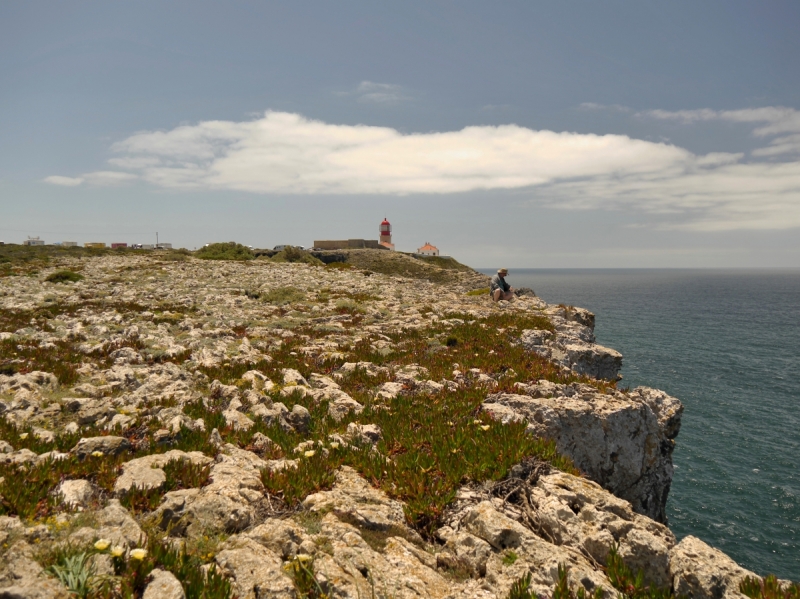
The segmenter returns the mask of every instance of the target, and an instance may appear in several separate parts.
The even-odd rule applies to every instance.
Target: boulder
[[[131,549],[143,546],[148,539],[136,521],[117,499],[111,499],[104,509],[95,512],[97,528],[81,527],[70,535],[69,542],[77,546],[88,545],[101,538],[109,540],[112,546],[117,545]]]
[[[98,452],[104,455],[117,455],[130,450],[131,446],[130,442],[124,437],[112,436],[98,436],[100,437],[81,438],[70,452],[82,460]]]
[[[94,490],[90,482],[84,479],[78,479],[74,480],[63,480],[57,489],[57,494],[61,495],[63,504],[73,509],[80,507],[86,507],[90,502],[94,496]]]
[[[151,572],[152,581],[148,583],[143,594],[142,599],[185,599],[186,596],[182,586],[177,578],[170,572],[160,569],[156,569]]]
[[[350,397],[349,395],[343,393],[338,397],[329,402],[328,407],[328,413],[334,420],[339,421],[352,411],[357,414],[361,413],[363,410],[363,405]]]
[[[309,410],[299,404],[295,404],[290,412],[285,417],[286,422],[294,429],[299,432],[307,432],[309,429],[311,421],[311,416]]]
[[[368,445],[374,445],[382,439],[382,432],[379,426],[372,424],[366,424],[348,423],[346,436],[352,440],[357,440]]]

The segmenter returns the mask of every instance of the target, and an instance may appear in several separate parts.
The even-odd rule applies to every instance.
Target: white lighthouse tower
[[[385,217],[380,225],[379,230],[380,235],[379,240],[379,244],[384,247],[391,250],[395,250],[395,246],[391,240],[391,234],[392,228],[390,223]]]

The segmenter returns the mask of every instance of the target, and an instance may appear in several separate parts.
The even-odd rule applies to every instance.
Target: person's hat
[[[504,268],[500,268],[497,272],[499,274],[508,274],[508,269]]]

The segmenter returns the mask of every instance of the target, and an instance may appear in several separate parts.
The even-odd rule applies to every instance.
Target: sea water
[[[624,354],[621,387],[644,385],[658,388],[682,400],[685,409],[673,459],[676,468],[667,506],[669,525],[679,540],[690,534],[725,552],[743,566],[762,575],[769,573],[800,582],[800,270],[631,270],[513,269],[506,279],[514,287],[530,287],[547,302],[579,306],[596,313],[596,341]]]

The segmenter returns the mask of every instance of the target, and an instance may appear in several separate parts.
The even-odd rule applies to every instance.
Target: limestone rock
[[[67,506],[71,508],[86,507],[94,496],[94,490],[91,484],[88,480],[80,479],[76,480],[64,480],[58,487],[56,492],[62,496],[62,502]]]
[[[308,540],[308,536],[297,526],[289,520],[268,519],[260,525],[249,531],[244,535],[270,550],[285,560],[293,558],[299,551],[301,544]]]
[[[368,445],[373,445],[382,439],[382,431],[376,424],[365,424],[349,423],[347,429],[347,437],[352,440],[357,440]]]
[[[696,537],[687,536],[670,551],[670,572],[675,593],[694,599],[746,599],[739,590],[739,584],[746,577],[757,577],[754,573],[743,568],[722,552],[708,545]]]
[[[342,393],[343,394],[330,402],[328,408],[328,413],[334,420],[339,421],[352,411],[357,414],[361,413],[364,406],[346,394]]]
[[[295,404],[290,412],[285,417],[286,422],[295,430],[301,432],[307,432],[310,426],[311,420],[311,416],[308,409],[298,404]]]
[[[159,569],[154,569],[151,574],[152,580],[145,589],[142,599],[185,599],[185,593],[179,581],[171,572]]]
[[[604,395],[596,392],[578,393],[573,390],[573,396],[535,397],[511,394],[490,394],[482,408],[503,421],[522,418],[527,422],[530,433],[555,440],[558,451],[571,457],[575,464],[592,479],[618,496],[631,501],[635,510],[661,522],[666,522],[666,502],[673,474],[671,455],[674,446],[649,405],[643,402],[629,399],[622,394]]]
[[[105,508],[94,513],[99,527],[95,528],[87,527],[80,528],[70,535],[69,542],[78,546],[91,544],[96,540],[101,538],[109,540],[111,544],[126,547],[130,549],[143,546],[146,542],[147,537],[134,519],[125,508],[121,506],[117,499],[111,499]]]
[[[178,450],[171,450],[162,454],[154,454],[128,461],[122,465],[122,472],[115,482],[114,491],[118,494],[123,494],[131,490],[135,486],[141,489],[151,489],[160,487],[166,480],[166,475],[162,468],[171,461],[184,461],[196,465],[206,465],[212,462],[212,459],[201,452],[185,452]]]
[[[44,573],[42,567],[34,559],[33,548],[24,541],[19,541],[9,548],[0,565],[0,599],[69,599],[72,595],[58,581]]]
[[[214,557],[219,570],[232,579],[235,594],[241,599],[295,599],[296,595],[292,581],[283,570],[281,559],[269,549],[249,538],[236,537],[229,540],[224,548]]]
[[[84,459],[96,452],[100,452],[104,455],[117,455],[131,449],[131,444],[126,438],[115,436],[101,436],[99,437],[81,438],[71,452],[80,459]]]
[[[234,430],[249,430],[254,424],[254,422],[244,414],[234,409],[230,409],[222,412],[228,425],[234,428]]]
[[[283,377],[283,381],[284,385],[288,386],[292,386],[297,385],[308,387],[309,386],[308,381],[304,378],[300,372],[294,369],[289,368],[285,368],[281,370]]]

